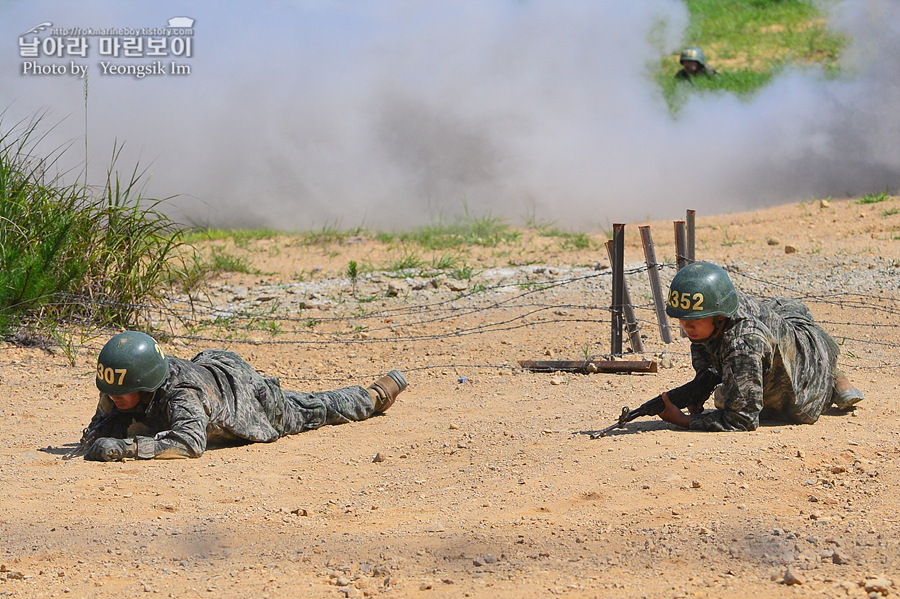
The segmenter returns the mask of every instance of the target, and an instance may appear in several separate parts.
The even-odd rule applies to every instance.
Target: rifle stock
[[[683,409],[700,399],[704,401],[708,398],[710,394],[722,380],[720,375],[709,367],[697,372],[694,379],[683,385],[667,392],[670,401],[679,409]],[[664,403],[661,393],[634,410],[629,410],[627,406],[623,407],[621,415],[616,423],[592,434],[590,438],[594,439],[603,437],[616,428],[624,428],[625,424],[641,417],[659,415],[664,409]]]

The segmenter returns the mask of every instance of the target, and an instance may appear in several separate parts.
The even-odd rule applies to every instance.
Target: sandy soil
[[[197,460],[103,463],[59,459],[76,442],[95,407],[94,360],[105,338],[85,340],[72,367],[63,352],[0,345],[0,597],[550,597],[860,597],[900,593],[900,519],[897,499],[900,415],[897,406],[898,289],[900,198],[866,206],[851,200],[786,205],[757,212],[697,219],[697,257],[728,265],[737,286],[756,293],[804,298],[842,345],[842,365],[867,398],[853,413],[827,413],[814,426],[768,423],[755,432],[712,434],[677,430],[655,418],[636,422],[606,438],[591,440],[585,433],[612,423],[624,404],[632,407],[690,378],[688,343],[678,336],[669,346],[660,342],[635,223],[627,227],[628,284],[641,321],[645,355],[662,366],[655,375],[536,373],[517,368],[520,359],[579,359],[609,353],[609,282],[605,251],[566,249],[565,239],[526,231],[516,244],[455,251],[455,259],[478,272],[471,281],[385,272],[385,265],[413,249],[362,238],[315,247],[287,237],[226,246],[265,274],[223,274],[188,313],[184,296],[171,302],[193,325],[184,329],[169,319],[166,351],[187,359],[205,347],[233,348],[288,388],[321,389],[370,381],[393,366],[405,370],[411,386],[387,413],[364,422],[326,428],[264,444],[212,449]],[[650,222],[659,257],[672,261],[672,223]],[[345,273],[351,259],[366,268],[354,287]],[[675,271],[667,267],[660,273],[666,285]],[[449,252],[420,253],[425,262]]]

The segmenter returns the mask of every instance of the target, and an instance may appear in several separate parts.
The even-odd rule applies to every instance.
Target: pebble
[[[795,247],[790,245],[785,245],[784,248],[785,254],[792,254],[797,252],[795,251],[797,251]]]
[[[379,452],[377,452],[374,457],[372,461],[375,463],[383,462],[385,461],[385,457]]]

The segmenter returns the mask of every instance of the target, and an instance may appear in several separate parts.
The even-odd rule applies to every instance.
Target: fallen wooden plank
[[[577,361],[544,361],[520,360],[519,365],[524,369],[536,372],[553,372],[558,371],[588,373],[600,372],[615,373],[625,372],[652,373],[657,373],[657,361],[599,360]]]

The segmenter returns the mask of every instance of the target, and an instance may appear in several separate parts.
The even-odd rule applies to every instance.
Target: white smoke
[[[2,126],[45,109],[47,125],[62,121],[48,137],[49,143],[73,142],[68,159],[84,160],[85,106],[83,82],[70,75],[23,76],[18,39],[35,25],[48,21],[55,27],[162,27],[174,16],[195,18],[189,76],[102,76],[96,44],[80,62],[89,64],[87,139],[91,180],[101,177],[115,142],[126,144],[120,169],[139,160],[152,171],[148,191],[158,197],[179,195],[169,203],[184,210],[179,219],[220,226],[268,226],[285,229],[341,224],[403,229],[460,213],[500,215],[515,223],[527,215],[581,228],[645,218],[670,218],[692,207],[706,215],[816,197],[896,190],[900,184],[900,112],[895,106],[900,84],[900,3],[890,0],[846,0],[831,7],[829,26],[851,34],[854,43],[844,55],[844,78],[828,81],[817,71],[786,71],[747,103],[726,94],[693,96],[675,121],[648,75],[648,66],[680,46],[689,15],[679,0],[634,0],[630,2],[475,0],[450,3],[394,0],[242,3],[186,2],[123,3],[110,0],[73,3],[19,0],[0,4],[0,107],[8,107]],[[122,64],[149,63],[146,59],[119,59]],[[70,60],[41,58],[41,64]]]

